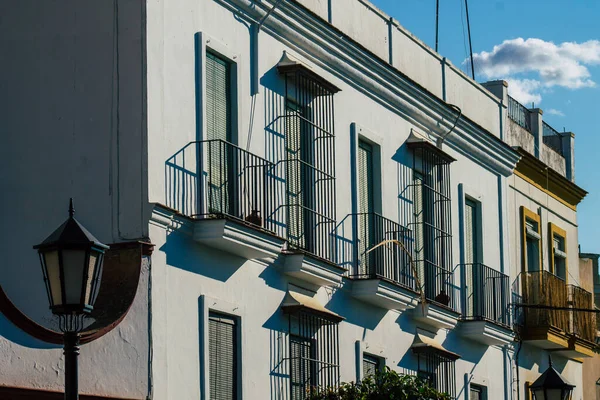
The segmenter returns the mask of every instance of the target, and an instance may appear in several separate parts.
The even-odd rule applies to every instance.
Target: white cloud
[[[600,40],[591,40],[583,43],[565,42],[557,45],[540,39],[532,38],[527,39],[519,38],[504,41],[501,45],[494,46],[491,52],[481,52],[473,55],[476,71],[490,79],[513,77],[520,74],[536,74],[542,86],[546,87],[559,86],[574,89],[596,86],[586,65],[600,65]]]
[[[562,111],[556,109],[550,108],[550,109],[543,111],[548,114],[557,116],[562,117],[566,116],[565,115]]]
[[[508,91],[511,96],[524,105],[530,107],[532,102],[533,103],[539,104],[542,99],[540,92],[542,85],[540,81],[529,79],[508,79]]]

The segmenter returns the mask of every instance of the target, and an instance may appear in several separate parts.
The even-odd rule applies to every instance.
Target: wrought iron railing
[[[520,274],[522,289],[522,302],[526,305],[537,305],[546,306],[549,308],[542,308],[524,307],[523,312],[523,324],[525,328],[554,327],[566,332],[570,330],[569,316],[569,312],[564,310],[567,306],[567,286],[564,280],[547,271],[537,271],[533,272],[525,272]]]
[[[420,281],[425,298],[430,302],[437,304],[455,311],[459,311],[460,297],[460,288],[454,284],[454,271],[450,271],[426,261],[416,261]]]
[[[200,211],[196,216],[201,218],[213,216],[226,216],[236,218],[255,225],[263,227],[268,230],[274,231],[274,226],[264,219],[272,212],[274,200],[272,194],[272,176],[270,175],[273,165],[266,160],[223,140],[208,140],[199,142],[199,156],[203,179],[200,196]]]
[[[591,312],[573,310],[571,313],[571,327],[570,332],[578,337],[591,342],[594,342],[596,337],[596,317],[595,313]],[[571,307],[577,309],[583,309],[592,310],[594,306],[592,293],[591,293],[580,287],[573,285],[567,285],[568,295],[568,302]]]
[[[167,161],[166,166],[167,205],[172,208],[186,215],[201,219],[227,216],[274,232],[277,226],[266,217],[272,214],[275,204],[273,188],[275,179],[272,174],[273,164],[227,141],[215,139],[190,143]]]
[[[463,319],[468,320],[483,320],[492,322],[506,327],[510,327],[510,318],[509,308],[510,296],[510,285],[508,276],[481,263],[463,264],[462,268],[465,278],[465,285],[463,288],[463,304],[462,311]]]
[[[288,243],[288,250],[306,252],[328,261],[335,262],[336,258],[335,217],[335,198],[333,194],[335,178],[311,164],[298,159],[287,159],[281,161],[274,166],[272,173],[277,182],[274,197],[278,202],[268,219],[277,235],[286,238]]]
[[[559,154],[564,156],[562,148],[562,135],[547,123],[543,121],[543,143]]]
[[[531,133],[532,129],[531,128],[530,112],[527,108],[510,96],[508,96],[508,114],[509,118],[519,125],[524,128]]]
[[[355,228],[354,252],[352,274],[353,279],[383,279],[406,287],[413,290],[417,290],[416,280],[411,264],[412,246],[413,240],[411,231],[403,226],[376,213],[360,213],[351,215]],[[389,242],[383,246],[375,247],[388,239],[399,243]]]

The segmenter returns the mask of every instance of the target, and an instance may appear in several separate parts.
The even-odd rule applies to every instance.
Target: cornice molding
[[[456,111],[443,101],[395,68],[356,42],[324,20],[296,2],[282,2],[264,23],[262,29],[293,49],[316,65],[361,91],[408,120],[420,128],[438,137],[446,134],[451,128],[456,118]],[[463,116],[452,133],[444,140],[447,145],[492,171],[503,176],[510,176],[520,156],[511,147],[476,123]],[[255,22],[262,18],[271,4],[246,0],[215,0],[242,18]]]
[[[514,174],[525,180],[571,209],[576,210],[576,207],[584,198],[589,193],[557,172],[547,166],[543,162],[527,152],[527,151],[520,147],[515,148],[522,156],[515,169]]]

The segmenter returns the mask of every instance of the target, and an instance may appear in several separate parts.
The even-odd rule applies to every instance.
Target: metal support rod
[[[438,40],[439,34],[438,36],[439,30],[439,0],[436,0],[436,9],[435,36],[435,51],[438,52]]]
[[[600,313],[600,309],[577,308],[571,307],[559,307],[543,305],[531,304],[512,304],[512,306],[519,308],[545,309],[561,311],[572,311],[583,312]]]
[[[64,337],[65,372],[65,400],[79,400],[78,383],[78,364],[79,346],[80,334],[73,332],[65,332]]]
[[[474,62],[473,59],[472,42],[471,37],[470,24],[468,6],[468,0],[465,0],[465,4],[466,14],[468,33],[469,41],[470,58],[472,73],[472,79],[475,80]]]
[[[258,30],[260,30],[260,29],[264,23],[271,14],[278,6],[282,0],[277,0],[276,2],[271,9],[270,8],[267,12],[259,22],[258,25]]]

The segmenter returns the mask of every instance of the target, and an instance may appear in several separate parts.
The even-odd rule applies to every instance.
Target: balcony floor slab
[[[205,245],[230,253],[234,254],[246,259],[276,258],[281,251],[285,241],[253,225],[224,218],[217,219],[204,219],[194,222],[194,229],[193,234],[194,240]]]
[[[420,303],[412,310],[413,314],[413,318],[417,321],[434,328],[439,329],[453,329],[457,324],[460,313],[450,309],[431,303]]]
[[[336,265],[317,258],[304,253],[283,253],[277,263],[285,274],[298,279],[302,280],[318,287],[338,285],[342,283],[342,276],[346,271],[345,269]]]
[[[402,311],[407,309],[414,308],[418,304],[420,296],[415,292],[396,284],[380,279],[355,279],[352,283],[352,296],[363,301],[388,310],[398,310]]]
[[[498,345],[504,345],[513,341],[515,336],[513,331],[509,328],[489,321],[481,320],[465,320],[458,323],[457,331],[460,335],[466,338],[489,346]]]

